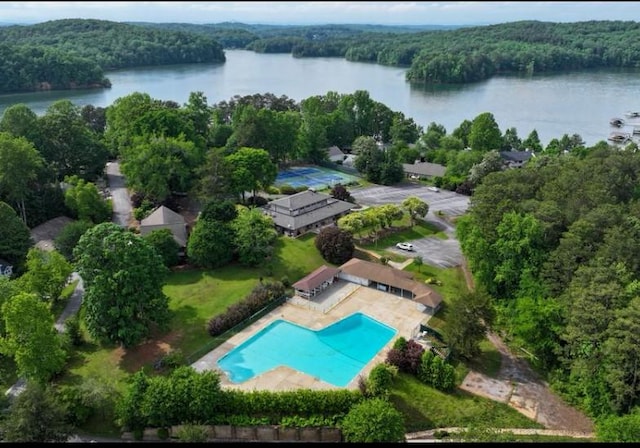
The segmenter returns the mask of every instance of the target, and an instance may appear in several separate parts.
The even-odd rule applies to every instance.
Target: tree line
[[[89,19],[64,19],[26,26],[20,25],[0,27],[0,58],[2,66],[0,73],[0,93],[55,89],[106,87],[111,85],[104,75],[104,71],[144,66],[225,61],[224,51],[219,43],[213,39],[196,33],[187,33],[179,31],[159,30],[122,23]]]

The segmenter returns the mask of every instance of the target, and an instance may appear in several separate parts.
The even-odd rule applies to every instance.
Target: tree
[[[230,172],[231,168],[226,158],[224,148],[214,148],[207,151],[204,163],[196,169],[197,181],[194,186],[195,192],[200,199],[205,201],[218,198],[223,199],[234,196],[233,194],[228,173]]]
[[[526,150],[533,151],[531,152],[537,153],[541,152],[543,149],[538,135],[537,130],[533,129],[530,133],[524,141],[523,139],[521,146]]]
[[[162,288],[167,270],[162,259],[147,241],[113,223],[101,223],[88,230],[80,239],[74,251],[78,271],[84,281],[85,291],[83,302],[85,309],[85,323],[90,334],[99,341],[120,344],[125,347],[133,346],[147,336],[155,325],[164,329],[169,319],[168,297],[163,293]]]
[[[336,265],[340,265],[346,262],[353,257],[355,246],[351,232],[339,228],[335,226],[323,227],[315,238],[315,245],[324,259],[329,262]]]
[[[268,152],[263,149],[245,147],[241,147],[234,153],[226,157],[226,160],[229,164],[232,189],[235,193],[240,195],[244,201],[245,191],[251,191],[254,197],[257,190],[264,189],[273,184],[277,176],[277,170],[276,166],[271,160]]]
[[[631,412],[625,415],[609,415],[597,421],[596,426],[596,434],[598,442],[637,442],[640,438],[640,408],[635,407]]]
[[[80,113],[80,107],[76,106],[69,100],[59,100],[52,104],[38,121],[42,142],[37,145],[43,157],[56,174],[56,178],[60,180],[69,175],[77,175],[88,180],[92,180],[102,172],[108,158],[108,152],[99,136],[89,128]]]
[[[335,199],[339,200],[353,203],[355,201],[348,190],[347,190],[345,186],[340,183],[334,185],[329,194]]]
[[[235,243],[240,263],[247,266],[258,266],[272,255],[273,251],[273,245],[277,238],[277,232],[274,227],[272,218],[264,214],[261,209],[255,208],[242,208],[231,225],[235,233]]]
[[[402,201],[402,207],[407,210],[411,219],[412,226],[416,225],[416,219],[419,217],[425,217],[429,210],[428,204],[417,197],[413,196],[408,197]]]
[[[77,219],[94,223],[99,223],[111,220],[112,210],[110,204],[103,199],[95,184],[84,180],[75,175],[65,177],[65,182],[71,185],[66,190],[64,194],[65,198],[65,204]]]
[[[466,293],[462,295],[453,297],[447,308],[445,315],[446,324],[443,329],[444,336],[454,355],[468,360],[472,359],[480,353],[480,342],[485,338],[487,329],[493,321],[493,312],[490,296],[478,288],[476,291]]]
[[[44,166],[44,161],[31,142],[23,137],[14,137],[10,134],[5,132],[0,132],[0,197],[4,197],[15,204],[22,220],[26,225],[27,221],[25,204],[25,200],[29,192],[37,178],[38,171]]]
[[[341,429],[346,442],[401,442],[405,440],[405,430],[403,416],[390,402],[382,398],[371,398],[363,401],[353,406],[344,418],[341,425]]]
[[[2,423],[3,440],[7,442],[25,442],[29,443],[58,442],[66,442],[72,433],[72,428],[66,422],[66,410],[58,399],[55,391],[52,386],[39,384],[34,382],[28,382],[24,391],[16,397],[9,410],[7,416]]]
[[[469,144],[472,150],[484,152],[501,149],[503,145],[501,132],[497,123],[493,115],[488,111],[477,116],[472,122],[469,134]]]
[[[179,261],[179,256],[180,246],[176,241],[170,229],[165,228],[154,230],[143,237],[156,251],[162,258],[165,266],[170,267],[175,266]]]
[[[35,247],[29,250],[26,263],[27,271],[19,280],[24,290],[38,295],[39,298],[50,306],[57,302],[73,270],[72,265],[67,261],[63,255],[54,250],[48,251]]]
[[[500,154],[497,150],[491,150],[484,154],[481,162],[473,165],[470,171],[468,179],[475,186],[479,185],[484,177],[493,172],[499,171],[503,170],[504,162]]]
[[[94,225],[93,223],[86,221],[74,221],[65,225],[54,240],[54,248],[60,253],[69,261],[73,261],[73,251],[79,240],[84,233]]]
[[[0,132],[7,132],[11,134],[15,137],[23,137],[33,144],[38,143],[38,128],[37,124],[38,116],[26,104],[18,103],[10,106],[5,109],[0,120]]]
[[[202,161],[198,149],[194,143],[185,140],[184,136],[176,137],[157,136],[145,136],[134,138],[134,144],[123,151],[122,171],[125,176],[130,187],[156,203],[162,203],[174,192],[188,192],[192,187],[192,180],[197,166],[201,165]]]
[[[62,341],[54,325],[54,319],[47,305],[40,300],[35,294],[21,292],[11,298],[3,304],[2,309],[6,333],[5,337],[0,338],[0,348],[3,353],[13,357],[20,375],[28,379],[44,383],[63,369],[66,359],[66,353],[62,347]]]
[[[4,202],[0,202],[0,229],[3,229],[0,233],[0,258],[5,260],[14,267],[14,272],[21,268],[29,249],[33,244],[29,229],[23,221],[19,218],[14,209]]]
[[[191,263],[204,268],[216,268],[221,267],[229,263],[233,257],[235,245],[235,234],[230,224],[214,220],[204,219],[201,216],[196,222],[187,242],[187,255]]]

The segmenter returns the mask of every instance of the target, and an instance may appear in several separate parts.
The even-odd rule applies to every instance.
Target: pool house
[[[323,265],[291,286],[295,289],[295,294],[307,299],[311,299],[331,286],[338,276],[339,272],[338,268],[334,268]]]

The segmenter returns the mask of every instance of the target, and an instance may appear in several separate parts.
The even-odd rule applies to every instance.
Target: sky
[[[512,2],[345,2],[338,1],[294,2],[121,2],[32,2],[0,2],[0,23],[29,24],[67,18],[88,18],[122,22],[193,23],[197,24],[235,21],[250,24],[304,25],[321,24],[429,25],[485,25],[525,20],[535,20],[551,22],[573,22],[593,20],[621,20],[640,21],[640,2],[555,2],[551,1],[541,2],[520,1]]]

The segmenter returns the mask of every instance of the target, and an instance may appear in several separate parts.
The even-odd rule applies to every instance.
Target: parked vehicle
[[[413,251],[414,249],[412,244],[411,243],[407,243],[401,242],[402,243],[397,243],[396,246],[397,248],[408,251]]]
[[[428,187],[428,190],[435,192],[439,192],[440,191],[438,187],[433,186],[429,186],[431,187]]]

